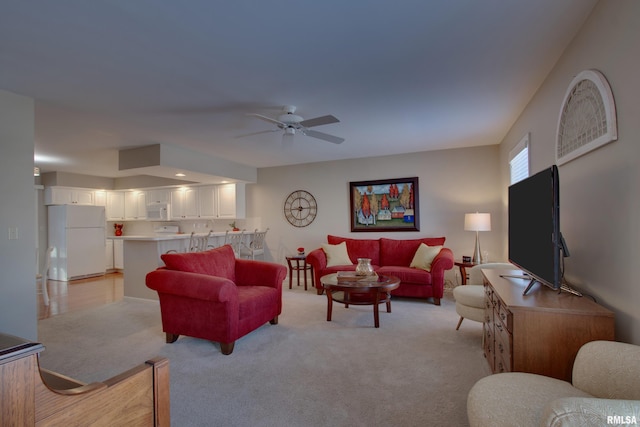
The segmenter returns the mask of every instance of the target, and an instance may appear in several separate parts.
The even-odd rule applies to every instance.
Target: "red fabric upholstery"
[[[380,264],[387,266],[404,266],[409,267],[417,250],[421,243],[424,243],[428,246],[443,246],[446,238],[442,237],[440,238],[427,238],[400,240],[384,238],[380,238]]]
[[[217,276],[226,278],[235,282],[235,263],[231,262],[236,258],[230,244],[225,246],[207,251],[202,252],[184,253],[170,253],[161,255],[161,259],[166,264],[167,269],[181,271],[185,271]]]
[[[236,340],[270,321],[277,324],[277,318],[282,309],[282,282],[286,275],[286,268],[282,265],[260,261],[236,259],[230,246],[226,245],[209,251],[180,254],[166,254],[161,257],[166,265],[146,275],[146,286],[158,292],[164,333],[175,335],[185,335],[209,340],[232,346]]]
[[[321,276],[339,271],[354,270],[358,258],[370,258],[375,271],[381,274],[398,276],[401,281],[400,287],[390,293],[394,295],[423,298],[434,298],[434,302],[437,306],[444,293],[444,272],[454,267],[454,260],[452,251],[447,248],[443,248],[433,261],[430,273],[424,270],[409,267],[417,250],[422,242],[430,246],[443,246],[445,242],[445,237],[410,239],[353,239],[330,235],[326,238],[329,244],[338,244],[342,242],[346,242],[348,254],[354,265],[326,267],[326,256],[322,248],[311,251],[306,258],[307,263],[313,266],[314,277],[318,294],[322,294],[324,290],[320,281]]]
[[[370,258],[372,264],[376,265],[380,264],[380,241],[371,239],[353,239],[340,237],[336,236],[328,235],[327,240],[329,244],[334,245],[346,242],[347,250],[350,259],[353,263],[357,263],[357,258]]]

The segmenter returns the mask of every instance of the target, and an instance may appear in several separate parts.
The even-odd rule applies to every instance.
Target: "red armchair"
[[[166,334],[166,343],[173,343],[182,335],[205,339],[220,343],[222,353],[226,355],[231,354],[236,340],[266,323],[277,324],[282,307],[282,283],[286,275],[286,268],[278,264],[261,261],[236,259],[230,245],[203,252],[163,254],[161,257],[166,266],[146,274],[146,286],[158,292],[159,297],[163,330]]]

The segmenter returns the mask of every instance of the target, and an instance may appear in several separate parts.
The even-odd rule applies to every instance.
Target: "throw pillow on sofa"
[[[411,267],[422,269],[430,272],[432,263],[435,258],[440,252],[443,246],[429,246],[423,243],[421,243],[416,252],[410,266]]]
[[[328,267],[340,265],[353,265],[349,257],[347,249],[346,242],[341,243],[336,245],[322,244],[322,248],[325,253],[327,258],[327,262],[326,266]]]

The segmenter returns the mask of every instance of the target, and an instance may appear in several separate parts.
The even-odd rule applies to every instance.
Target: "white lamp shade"
[[[469,231],[491,231],[491,221],[489,213],[469,213],[465,215],[464,230]]]

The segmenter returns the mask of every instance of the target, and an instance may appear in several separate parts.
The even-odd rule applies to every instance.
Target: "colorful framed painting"
[[[401,178],[378,180],[350,182],[350,208],[351,232],[415,231],[419,231],[418,177]]]

